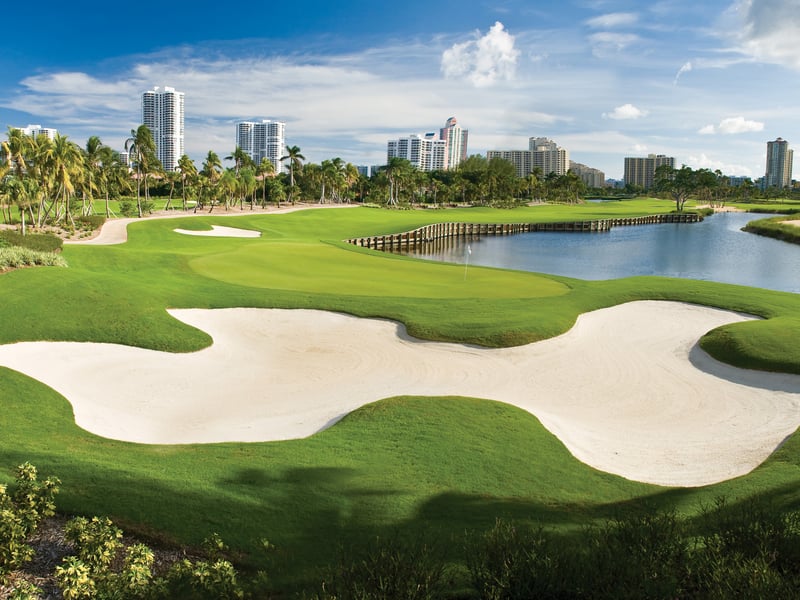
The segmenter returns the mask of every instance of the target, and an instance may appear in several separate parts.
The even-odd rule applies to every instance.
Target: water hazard
[[[588,280],[612,279],[638,275],[652,275],[705,280],[800,293],[800,246],[744,232],[740,229],[748,222],[763,217],[744,213],[719,213],[693,224],[669,223],[614,228],[607,233],[571,233],[541,232],[502,236],[488,236],[477,239],[452,238],[429,244],[403,254],[429,259],[464,264],[488,266],[561,275]]]

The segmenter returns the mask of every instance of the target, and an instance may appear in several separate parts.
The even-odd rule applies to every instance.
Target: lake
[[[800,293],[800,246],[740,231],[747,222],[765,217],[750,213],[719,213],[693,224],[669,224],[617,227],[606,233],[569,233],[541,232],[502,236],[489,236],[469,240],[454,238],[432,243],[426,248],[402,253],[422,258],[463,264],[488,266],[560,275],[587,280],[613,279],[638,275],[651,275],[706,280]]]

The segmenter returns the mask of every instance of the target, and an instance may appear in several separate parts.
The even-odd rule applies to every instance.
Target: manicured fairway
[[[736,501],[757,493],[771,497],[778,507],[796,506],[800,497],[800,461],[796,434],[764,465],[746,477],[703,489],[673,490],[631,482],[590,469],[577,461],[530,414],[492,401],[457,398],[382,398],[309,439],[289,442],[187,446],[142,446],[98,438],[75,427],[69,404],[46,386],[0,367],[0,481],[18,463],[27,460],[64,481],[58,505],[66,511],[109,515],[126,527],[189,543],[197,543],[213,530],[242,552],[243,563],[268,569],[278,589],[294,589],[315,582],[316,568],[336,557],[338,546],[401,530],[412,536],[430,534],[443,540],[453,558],[460,557],[460,537],[466,529],[490,527],[497,516],[527,519],[567,531],[645,503],[693,514],[701,504],[723,494]],[[393,212],[370,209],[307,211],[283,215],[212,216],[136,223],[129,228],[130,242],[115,247],[69,246],[63,251],[70,268],[27,269],[0,276],[0,342],[41,339],[106,341],[174,351],[194,351],[211,343],[208,336],[171,318],[165,308],[252,307],[318,308],[402,320],[413,336],[497,346],[519,344],[556,335],[569,328],[579,313],[636,299],[681,300],[751,313],[769,320],[725,327],[709,334],[704,345],[718,356],[736,364],[800,373],[800,295],[711,283],[641,277],[614,281],[590,282],[471,266],[465,281],[463,267],[427,263],[344,246],[345,238],[407,230],[435,221],[511,222],[572,220],[670,211],[669,202],[644,201],[570,207],[542,207],[504,211],[480,209]],[[214,224],[262,231],[259,239],[214,239],[176,234],[173,228],[202,229]],[[259,551],[261,539],[267,539],[279,548],[269,562]],[[215,377],[216,373],[181,373],[185,377]]]

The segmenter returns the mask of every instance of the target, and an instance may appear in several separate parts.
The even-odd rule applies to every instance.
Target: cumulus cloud
[[[702,135],[723,134],[736,134],[762,131],[764,128],[764,123],[752,120],[748,120],[741,116],[724,118],[717,126],[710,124],[705,126],[697,132]]]
[[[800,70],[800,47],[797,43],[797,33],[800,29],[800,11],[796,0],[740,0],[735,6],[735,14],[741,19],[740,27],[733,29],[738,37],[741,52],[759,61],[780,64]]]
[[[752,169],[744,165],[733,163],[727,163],[723,161],[714,159],[702,152],[699,156],[693,155],[688,156],[687,163],[695,169],[708,169],[712,171],[718,170],[727,175],[735,176],[752,177],[753,173]]]
[[[635,120],[647,116],[648,111],[640,109],[629,103],[619,106],[609,113],[603,113],[603,117],[618,120]]]
[[[496,21],[487,34],[477,39],[455,44],[444,52],[441,59],[441,70],[447,78],[465,78],[477,87],[489,86],[500,80],[510,80],[514,78],[519,52],[515,47],[515,38],[506,31],[502,23]]]
[[[638,15],[634,13],[616,12],[618,13],[610,13],[593,17],[585,22],[589,27],[599,29],[608,29],[618,27],[632,26],[636,24],[638,20]]]

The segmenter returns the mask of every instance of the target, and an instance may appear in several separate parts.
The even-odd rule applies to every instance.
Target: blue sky
[[[607,177],[622,178],[624,157],[654,153],[675,156],[677,163],[758,178],[765,172],[766,141],[781,137],[798,144],[800,125],[800,43],[800,0],[656,0],[649,3],[621,0],[565,0],[558,4],[535,0],[264,2],[231,5],[177,0],[153,5],[98,2],[48,3],[45,11],[23,2],[7,3],[0,45],[0,127],[34,124],[55,128],[81,145],[92,134],[118,150],[140,121],[140,92],[169,85],[186,94],[186,152],[199,162],[210,148],[225,157],[233,150],[235,120],[268,118],[286,121],[287,144],[298,145],[308,160],[316,162],[336,156],[357,164],[385,163],[386,141],[392,137],[438,130],[451,115],[470,131],[469,154],[495,149],[526,149],[529,136],[547,136],[569,150],[573,160],[604,170]]]

